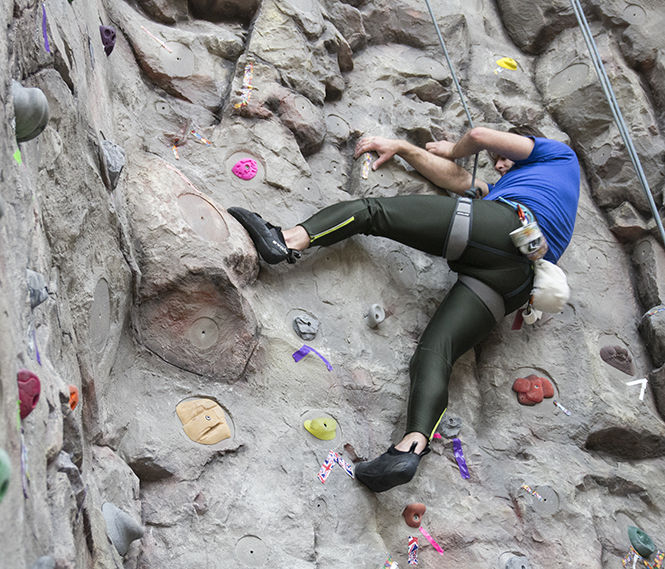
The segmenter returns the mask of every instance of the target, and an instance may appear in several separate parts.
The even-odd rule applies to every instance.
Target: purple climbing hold
[[[236,176],[244,180],[250,180],[256,176],[258,169],[257,162],[250,158],[240,160],[233,166],[232,171]]]
[[[113,50],[115,45],[116,37],[116,32],[114,28],[110,26],[101,25],[100,28],[99,27],[102,41],[106,55],[109,56]]]

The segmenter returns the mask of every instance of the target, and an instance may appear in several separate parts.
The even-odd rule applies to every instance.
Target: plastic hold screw
[[[20,418],[23,420],[29,415],[36,406],[39,400],[41,388],[39,378],[33,373],[28,370],[22,369],[17,373],[17,377],[20,405]]]
[[[113,50],[115,45],[116,39],[116,32],[113,27],[109,26],[99,25],[100,33],[102,42],[106,55],[109,56]]]
[[[250,180],[254,178],[257,174],[258,170],[257,162],[250,158],[240,160],[233,166],[232,171],[236,176],[244,180]]]
[[[1,503],[8,490],[11,474],[11,462],[8,455],[4,449],[0,449],[0,503]]]
[[[69,399],[69,405],[72,411],[76,408],[79,402],[79,392],[78,388],[74,385],[69,384],[69,391],[70,394]]]

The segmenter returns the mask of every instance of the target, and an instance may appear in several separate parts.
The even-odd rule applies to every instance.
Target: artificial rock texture
[[[432,1],[476,123],[499,128],[523,122],[537,122],[547,135],[572,144],[584,167],[575,238],[559,264],[568,272],[573,295],[564,312],[516,332],[507,317],[484,344],[463,357],[454,369],[449,412],[463,420],[460,435],[472,478],[460,478],[448,438],[436,442],[412,484],[375,496],[336,468],[324,486],[315,475],[329,450],[351,444],[360,457],[374,457],[402,434],[408,385],[407,364],[419,335],[455,278],[444,261],[377,238],[356,237],[327,249],[308,251],[296,266],[261,266],[246,233],[224,208],[236,205],[258,210],[275,223],[290,226],[331,202],[355,197],[438,191],[397,159],[364,179],[352,156],[355,140],[362,134],[404,137],[417,144],[464,132],[466,120],[424,3],[416,0],[135,0],[0,0],[1,115],[0,128],[0,444],[11,456],[13,471],[9,492],[0,506],[2,567],[28,568],[47,555],[61,568],[185,569],[203,563],[208,567],[375,568],[388,554],[405,567],[408,529],[400,513],[409,502],[426,503],[423,525],[447,551],[442,559],[421,537],[420,564],[426,567],[502,568],[511,555],[525,555],[533,567],[617,568],[628,547],[626,528],[636,524],[665,546],[663,312],[650,317],[648,346],[637,331],[644,312],[665,303],[665,258],[651,213],[605,101],[571,9],[563,0]],[[665,109],[664,11],[656,1],[587,0],[585,10],[655,197],[662,208]],[[232,437],[210,447],[187,438],[174,410],[180,400],[211,397],[225,409]],[[10,80],[45,91],[52,116],[42,135],[16,149]],[[122,559],[107,538],[101,505],[110,501],[147,530]],[[42,399],[22,425],[27,475],[22,493],[16,373],[26,367],[42,379]],[[530,373],[550,380],[569,417],[548,401],[532,407],[519,406],[510,385]],[[312,353],[297,365],[290,355],[303,344],[291,323],[303,314],[321,323],[312,345],[333,363],[332,373]],[[598,351],[605,345],[626,347],[638,370],[632,378],[602,361]],[[326,415],[339,422],[335,441],[318,441],[305,431],[302,420]],[[31,310],[26,268],[43,274],[49,298]],[[255,158],[259,173],[246,182],[230,172],[241,158]],[[116,49],[107,58],[99,36],[100,23],[117,29]],[[371,330],[362,318],[374,302],[386,308],[386,320]],[[73,412],[67,405],[70,383],[81,388],[81,403]],[[643,401],[627,380],[650,379]],[[517,71],[504,70],[494,62],[505,55],[517,59]],[[488,157],[481,156],[481,176],[494,179]],[[520,489],[525,483],[548,498],[545,504]],[[251,91],[243,90],[244,69],[251,63]],[[44,12],[50,52],[41,35]]]

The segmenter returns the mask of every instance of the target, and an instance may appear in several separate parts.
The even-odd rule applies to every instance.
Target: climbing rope
[[[614,119],[623,139],[636,172],[647,198],[662,239],[663,245],[665,245],[665,231],[650,188],[640,161],[627,128],[594,40],[579,0],[570,0],[593,62],[603,90],[611,109]]]
[[[452,78],[457,90],[471,129],[475,126],[468,107],[465,101],[461,87],[456,75],[454,68],[447,49],[438,25],[429,0],[425,0],[441,46],[448,65],[449,67]],[[471,185],[471,190],[473,190],[475,186],[475,181],[478,163],[479,153],[475,154]]]

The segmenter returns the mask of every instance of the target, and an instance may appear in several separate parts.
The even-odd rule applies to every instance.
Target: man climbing
[[[475,184],[484,198],[475,200],[438,195],[415,195],[358,199],[328,206],[300,224],[284,231],[262,219],[258,214],[239,208],[228,210],[247,230],[262,258],[268,263],[295,262],[301,251],[313,245],[328,246],[359,233],[389,238],[427,253],[447,258],[450,268],[461,276],[440,305],[423,333],[409,366],[411,384],[404,438],[376,459],[358,464],[355,470],[356,478],[377,493],[412,480],[422,456],[429,452],[429,444],[447,407],[449,379],[453,363],[469,349],[483,341],[501,318],[523,305],[529,298],[533,280],[532,264],[513,243],[509,234],[523,226],[523,219],[536,220],[549,246],[544,259],[556,263],[571,239],[577,210],[580,176],[578,161],[573,151],[565,144],[545,138],[533,130],[514,128],[509,133],[476,126],[455,142],[441,141],[428,143],[424,149],[401,140],[369,137],[358,140],[355,151],[356,158],[366,152],[377,152],[374,170],[397,154],[437,186],[461,195],[469,190],[472,176],[453,161],[487,149],[495,162],[494,169],[502,176],[494,186],[478,179]]]

